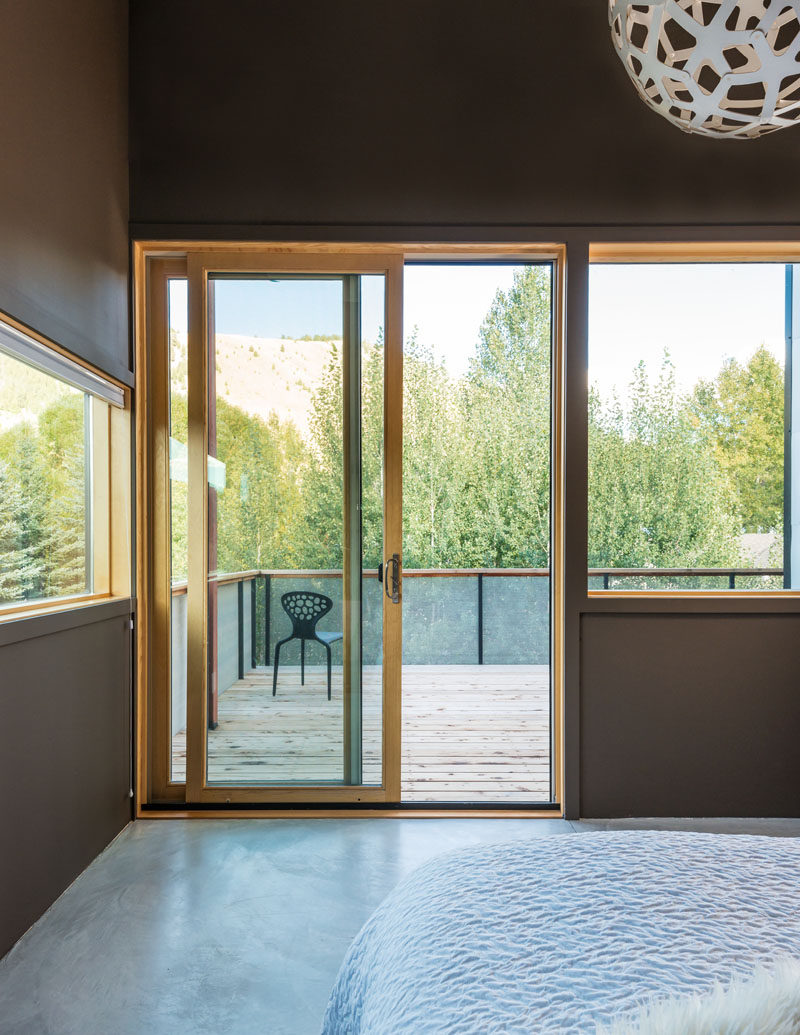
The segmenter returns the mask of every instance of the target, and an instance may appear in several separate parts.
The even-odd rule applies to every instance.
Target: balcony
[[[406,802],[543,802],[551,799],[550,749],[551,741],[549,654],[550,579],[548,569],[439,569],[404,571],[402,794]],[[342,643],[333,645],[332,701],[328,702],[324,653],[320,645],[307,645],[305,685],[301,686],[298,642],[283,647],[276,696],[272,696],[272,661],[275,643],[291,630],[279,601],[283,592],[307,588],[329,595],[335,604],[319,628],[341,629],[341,572],[256,570],[215,576],[211,581],[217,586],[216,665],[219,722],[208,733],[208,781],[223,784],[255,784],[342,780]],[[383,589],[373,572],[365,572],[363,582],[362,656],[363,776],[365,784],[381,782],[381,614]],[[772,588],[782,577],[779,569],[591,569],[590,588]],[[172,779],[185,779],[186,737],[186,586],[173,586]]]

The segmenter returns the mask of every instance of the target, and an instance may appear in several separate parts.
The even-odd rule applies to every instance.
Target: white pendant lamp
[[[715,137],[752,138],[800,123],[800,0],[646,0],[636,3],[625,0],[609,0],[609,20],[612,38],[618,54],[643,101],[683,131]]]

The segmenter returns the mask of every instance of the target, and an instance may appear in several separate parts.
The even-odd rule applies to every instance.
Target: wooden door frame
[[[396,814],[380,807],[400,804],[402,607],[384,607],[383,784],[380,788],[302,784],[277,787],[207,787],[197,760],[204,757],[206,692],[205,646],[207,617],[203,589],[207,575],[205,551],[190,545],[204,541],[207,517],[205,471],[207,432],[204,398],[206,370],[190,363],[189,416],[190,530],[188,626],[187,713],[195,718],[187,732],[187,783],[166,780],[169,745],[168,716],[169,644],[154,634],[158,615],[164,623],[163,586],[156,586],[154,571],[169,572],[163,536],[154,538],[153,518],[163,509],[164,495],[153,482],[156,472],[164,485],[163,446],[160,459],[153,442],[152,345],[165,330],[155,328],[151,294],[160,277],[183,276],[202,285],[202,292],[189,291],[189,355],[194,341],[205,342],[207,311],[205,284],[208,272],[243,272],[368,274],[383,273],[386,277],[386,351],[384,381],[384,553],[402,555],[402,277],[405,260],[446,260],[551,262],[553,271],[552,318],[551,455],[551,681],[552,685],[551,760],[553,802],[563,802],[564,786],[564,368],[566,245],[560,242],[523,243],[466,243],[394,242],[390,243],[138,241],[134,243],[134,281],[137,376],[137,587],[139,599],[140,629],[137,656],[137,815],[150,804],[168,803],[181,815],[192,814],[192,804],[298,805],[300,814],[318,804],[333,816],[336,804],[348,805],[347,816],[358,814],[352,806],[364,805],[365,814]],[[514,814],[557,817],[563,813],[558,805],[551,811],[516,809]],[[436,812],[415,810],[423,815],[454,814],[446,805]],[[205,347],[194,347],[205,363]],[[473,814],[492,815],[491,808]],[[284,808],[275,815],[293,814]],[[503,808],[496,815],[513,814]]]
[[[263,248],[257,252],[193,251],[188,255],[189,459],[189,534],[186,800],[199,803],[383,803],[399,792],[400,728],[399,714],[400,655],[402,611],[399,606],[384,603],[382,786],[313,784],[265,785],[252,786],[209,784],[207,777],[207,737],[208,721],[207,668],[208,620],[205,588],[208,582],[208,491],[206,471],[209,432],[207,403],[208,287],[210,273],[297,275],[381,275],[385,277],[384,473],[384,552],[401,553],[401,456],[402,311],[396,300],[402,298],[402,257],[376,252],[352,255],[312,253],[295,254]]]

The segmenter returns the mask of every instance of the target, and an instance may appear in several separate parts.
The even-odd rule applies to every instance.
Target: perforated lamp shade
[[[753,138],[800,122],[800,0],[656,0],[634,3],[623,0],[609,0],[609,20],[614,46],[641,98],[663,117],[686,132],[721,138]]]

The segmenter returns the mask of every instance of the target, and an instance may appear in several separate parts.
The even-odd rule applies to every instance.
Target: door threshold
[[[495,803],[484,805],[473,803],[399,803],[388,805],[384,803],[372,806],[355,803],[349,807],[340,803],[299,805],[294,804],[254,806],[250,803],[156,803],[139,806],[136,811],[136,819],[249,818],[479,818],[563,818],[563,808],[557,803],[535,803],[527,807],[516,804]]]

